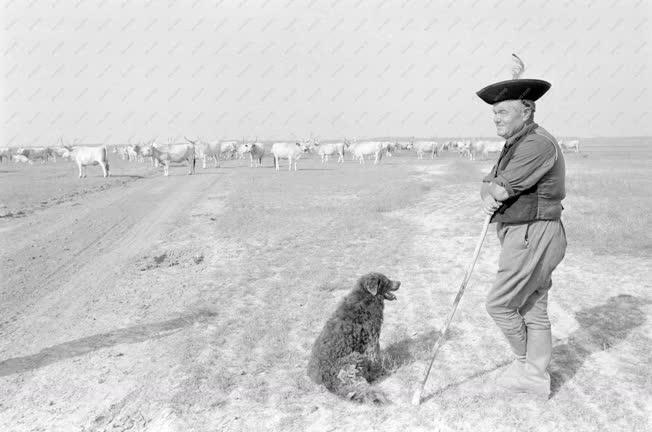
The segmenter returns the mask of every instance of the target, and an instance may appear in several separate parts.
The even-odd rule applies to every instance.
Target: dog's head
[[[358,280],[358,286],[370,293],[372,295],[387,300],[396,300],[396,296],[392,292],[399,289],[401,282],[391,280],[381,273],[377,273],[370,273],[363,276]]]

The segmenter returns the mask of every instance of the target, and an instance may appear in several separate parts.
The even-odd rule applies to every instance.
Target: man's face
[[[522,128],[527,118],[523,104],[517,100],[506,100],[493,105],[494,121],[497,131],[497,135],[506,139],[514,135],[514,133]]]

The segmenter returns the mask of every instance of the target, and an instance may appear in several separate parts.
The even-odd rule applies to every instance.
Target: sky
[[[2,6],[0,36],[2,55],[2,145],[52,145],[61,137],[67,142],[115,144],[153,139],[180,139],[184,136],[208,139],[290,139],[313,135],[326,138],[390,136],[449,137],[495,136],[491,107],[480,100],[474,92],[491,83],[511,78],[511,52],[518,54],[527,65],[523,77],[550,80],[552,88],[537,104],[536,121],[557,137],[652,136],[651,82],[652,4],[648,1],[475,0],[471,1],[309,0],[118,1],[104,0],[7,0]]]

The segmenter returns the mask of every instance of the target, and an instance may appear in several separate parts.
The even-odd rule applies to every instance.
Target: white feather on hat
[[[512,75],[512,79],[519,79],[523,73],[525,69],[525,67],[524,63],[516,54],[512,53],[512,69],[511,67]]]

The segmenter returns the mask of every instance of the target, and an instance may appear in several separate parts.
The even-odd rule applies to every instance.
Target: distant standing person
[[[499,376],[496,383],[499,388],[549,397],[550,391],[550,376],[547,370],[552,354],[551,327],[547,311],[548,292],[552,285],[551,274],[564,257],[567,244],[565,232],[561,220],[562,200],[565,196],[565,165],[562,152],[555,138],[534,122],[535,102],[549,90],[551,83],[541,80],[519,78],[524,68],[522,61],[513,54],[516,66],[513,70],[513,79],[492,84],[476,93],[482,100],[493,106],[494,120],[498,135],[507,140],[496,164],[483,180],[481,192],[483,210],[497,225],[497,233],[501,246],[497,277],[487,296],[486,309],[506,338],[516,358]]]

